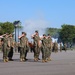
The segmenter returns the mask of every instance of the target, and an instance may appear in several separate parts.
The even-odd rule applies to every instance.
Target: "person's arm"
[[[3,36],[0,36],[0,38],[3,38]]]
[[[32,33],[31,38],[34,38],[35,34],[33,34]]]
[[[43,36],[41,36],[40,39],[41,41],[43,38]]]
[[[4,34],[0,36],[0,38],[2,38],[7,34]]]
[[[23,35],[22,35],[18,37],[19,39],[23,37]]]

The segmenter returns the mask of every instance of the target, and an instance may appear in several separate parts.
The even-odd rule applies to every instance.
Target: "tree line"
[[[63,24],[60,29],[58,28],[47,28],[46,34],[47,33],[49,33],[52,37],[57,38],[58,38],[58,42],[60,43],[61,41],[64,45],[65,42],[68,46],[68,47],[72,47],[75,43],[75,26],[74,25],[64,24]]]

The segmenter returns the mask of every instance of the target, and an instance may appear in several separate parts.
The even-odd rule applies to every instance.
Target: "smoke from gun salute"
[[[44,20],[40,19],[41,20],[27,20],[26,19],[25,24],[23,28],[23,32],[24,30],[27,34],[27,36],[31,42],[31,35],[36,31],[34,30],[38,30],[39,34],[39,36],[40,36],[45,33],[46,29],[48,25],[48,22]]]

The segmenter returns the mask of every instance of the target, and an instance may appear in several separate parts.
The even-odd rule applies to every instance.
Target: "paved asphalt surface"
[[[20,62],[19,59],[19,53],[14,53],[13,60],[14,58],[14,61],[10,61],[6,63],[5,64],[2,60],[2,53],[0,53],[0,75],[75,75],[75,51],[66,51],[68,52],[62,51],[63,52],[53,53],[52,53],[51,57],[52,59],[53,60],[46,63],[42,63],[40,59],[38,62],[34,62],[33,57],[33,53],[28,53],[28,57],[27,55],[28,60],[25,62]],[[41,55],[40,53],[40,57],[41,59]]]

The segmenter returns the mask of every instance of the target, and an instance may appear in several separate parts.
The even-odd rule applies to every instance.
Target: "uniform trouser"
[[[11,59],[12,59],[13,55],[13,47],[10,47],[9,53],[8,54],[8,58]]]
[[[51,51],[52,52],[51,48],[48,48],[48,57],[52,56],[51,55]]]
[[[62,51],[62,47],[60,47],[60,53]]]
[[[3,59],[7,59],[8,57],[8,55],[9,51],[7,46],[3,46]]]
[[[26,52],[26,51],[24,47],[21,47],[20,50],[20,58],[25,58],[26,54],[25,56]]]
[[[20,47],[18,47],[18,52],[20,52]]]
[[[30,47],[28,46],[26,46],[25,56],[25,60],[27,56],[28,51],[29,53]]]
[[[26,50],[25,55],[24,59],[25,58],[26,59],[28,51],[29,50]]]
[[[38,60],[40,52],[40,48],[38,47],[34,47],[34,58],[37,58]]]
[[[65,51],[67,51],[67,48],[64,48]]]
[[[47,46],[46,51],[46,58],[50,57],[49,56],[49,52],[50,54],[49,49]]]
[[[54,49],[55,52],[58,52],[58,48],[56,46]]]
[[[47,56],[47,48],[43,47],[41,51],[42,51],[42,60],[46,60]]]

